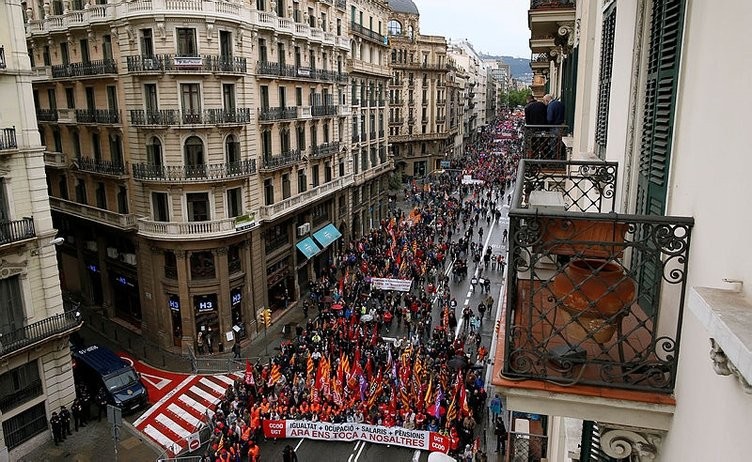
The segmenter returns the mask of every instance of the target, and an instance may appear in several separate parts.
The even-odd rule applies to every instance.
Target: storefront
[[[267,266],[267,275],[268,297],[269,308],[273,311],[284,309],[295,300],[295,280],[294,275],[291,270],[291,260],[292,256],[289,254],[272,264]]]
[[[242,340],[242,339],[246,338],[247,334],[244,321],[243,320],[243,291],[242,287],[235,287],[230,290],[230,300],[232,324],[232,330],[233,328],[235,338]]]
[[[141,326],[142,317],[139,291],[137,277],[133,274],[129,274],[123,271],[115,269],[110,266],[108,272],[112,282],[112,303],[117,317],[122,319],[137,327]]]
[[[197,336],[202,336],[204,346],[209,353],[217,351],[217,345],[220,340],[219,335],[220,331],[217,294],[205,294],[203,295],[194,295],[192,299]]]
[[[315,259],[315,268],[317,275],[321,275],[324,269],[333,262],[334,252],[335,250],[333,244],[342,237],[341,232],[332,224],[330,223],[313,233],[313,238],[319,245],[322,250]]]

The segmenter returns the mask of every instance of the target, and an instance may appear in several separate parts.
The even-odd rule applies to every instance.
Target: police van
[[[104,388],[109,403],[118,406],[125,412],[130,412],[148,404],[148,393],[133,367],[109,349],[98,345],[86,346],[72,351],[74,377],[77,384],[85,384],[91,395],[94,396],[100,389]]]

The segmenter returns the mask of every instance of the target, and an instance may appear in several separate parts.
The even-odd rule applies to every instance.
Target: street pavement
[[[125,418],[118,446],[118,461],[153,461],[173,448],[175,443],[185,445],[185,438],[197,429],[207,409],[219,400],[235,374],[199,375],[170,372],[152,367],[122,352],[121,356],[134,365],[148,389],[152,406],[144,412]],[[280,441],[267,441],[260,444],[264,461],[282,460],[282,451],[288,443],[297,449],[300,462],[317,462],[345,461],[349,462],[382,461],[427,461],[427,454],[405,448],[361,442],[342,443],[295,439]],[[114,460],[114,445],[109,424],[103,421],[93,423],[76,433],[58,447],[50,441],[18,460],[24,461],[70,461],[83,462],[105,460]],[[479,287],[471,291],[470,279],[474,276],[491,279],[490,295],[494,298],[494,307],[489,307],[480,327],[482,344],[490,349],[496,323],[501,305],[503,278],[500,270],[485,269],[482,262],[477,268],[469,257],[468,277],[456,282],[451,272],[453,262],[448,262],[445,271],[448,276],[451,295],[457,299],[457,335],[466,329],[461,314],[464,306],[470,306],[477,314],[477,306],[486,296]],[[283,339],[281,327],[289,323],[303,325],[306,321],[300,308],[293,308],[278,319],[266,335],[260,335],[242,349],[242,357],[256,359],[276,354]],[[490,246],[494,255],[507,252],[502,230],[508,227],[507,206],[499,206],[502,213],[500,221],[492,220],[490,226],[483,220],[474,228],[476,242],[478,225],[483,228],[483,251]],[[492,427],[485,416],[476,433],[485,452],[491,457],[496,446]],[[407,329],[394,322],[384,337],[407,337]],[[441,323],[441,306],[434,302],[432,316],[432,328]],[[108,344],[108,339],[98,338],[94,333],[86,333],[93,342]],[[394,205],[408,211],[412,205],[399,201]],[[213,355],[218,359],[230,358],[231,353]],[[460,232],[455,233],[455,241],[465,232],[460,224]],[[311,310],[308,316],[315,316],[315,310]]]

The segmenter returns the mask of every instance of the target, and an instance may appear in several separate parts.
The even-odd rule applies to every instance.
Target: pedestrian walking
[[[493,420],[491,420],[495,423],[501,412],[501,400],[498,394],[495,394],[494,398],[492,398],[489,404],[489,409],[491,416]]]
[[[241,355],[241,348],[239,343],[236,339],[232,347],[233,359],[240,359]]]
[[[484,278],[483,282],[483,286],[485,291],[487,294],[491,292],[490,291],[491,282],[489,278]]]
[[[505,455],[505,450],[507,434],[507,431],[501,415],[496,417],[495,431],[495,435],[497,439],[497,443],[496,452],[500,452]]]
[[[505,243],[506,243],[508,236],[508,230],[506,229],[504,229],[502,233],[502,242]]]

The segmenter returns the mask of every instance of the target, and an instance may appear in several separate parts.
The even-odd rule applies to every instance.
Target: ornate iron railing
[[[0,245],[3,245],[28,239],[36,237],[34,221],[32,217],[25,217],[19,220],[0,221]]]
[[[283,120],[289,120],[297,118],[297,108],[294,106],[290,107],[275,107],[259,108],[259,120],[263,122],[271,122]]]
[[[167,54],[161,54],[152,56],[126,56],[126,63],[129,72],[204,72],[227,73],[247,73],[247,58],[241,57],[218,55],[206,55],[191,57],[178,56]]]
[[[516,379],[537,379],[565,385],[579,384],[665,393],[672,393],[675,385],[691,232],[694,223],[693,218],[616,214],[614,208],[618,164],[606,162],[566,162],[522,160],[509,217],[509,261],[504,363],[502,375]]]
[[[115,176],[122,176],[127,174],[127,166],[122,162],[116,162],[109,160],[104,160],[87,157],[82,157],[75,160],[75,162],[79,170],[81,170],[101,174]]]
[[[547,8],[570,8],[575,9],[576,0],[531,0],[530,5],[530,9]]]
[[[14,149],[18,147],[17,142],[15,126],[11,128],[6,128],[0,129],[0,150],[10,149]]]
[[[563,161],[567,160],[567,155],[566,148],[562,141],[562,136],[567,132],[568,128],[566,125],[527,125],[524,127],[523,138],[524,148],[523,157],[529,159],[533,159]]]
[[[324,143],[317,146],[313,146],[311,150],[311,157],[315,159],[326,157],[335,154],[339,150],[340,144],[339,142],[333,142],[329,143]]]
[[[80,315],[76,309],[72,309],[63,313],[58,314],[9,332],[0,335],[0,358],[38,342],[43,341],[51,337],[75,330],[81,326],[82,322]]]
[[[321,105],[319,106],[312,106],[311,109],[312,116],[317,117],[329,116],[333,116],[337,114],[337,105]]]
[[[90,123],[113,124],[117,124],[120,122],[119,111],[108,109],[75,109],[76,122],[81,123]]]
[[[261,76],[281,77],[299,79],[307,79],[334,82],[346,82],[350,76],[346,73],[342,73],[328,70],[311,68],[266,61],[262,61],[257,64],[257,74]]]
[[[65,78],[80,77],[110,74],[117,74],[117,65],[115,59],[104,59],[87,62],[53,65],[51,69],[53,78]]]
[[[47,122],[54,122],[58,120],[58,113],[56,109],[37,109],[36,114],[38,121]]]
[[[130,116],[131,124],[138,126],[165,125],[167,126],[186,125],[212,125],[249,123],[251,120],[251,108],[245,108],[225,109],[218,108],[214,109],[205,109],[201,111],[187,111],[181,112],[175,109],[157,110],[130,110]]]
[[[263,158],[262,167],[263,170],[270,171],[286,167],[301,161],[302,156],[300,150],[294,150],[282,154],[278,156],[270,156]]]
[[[226,163],[169,166],[146,164],[142,163],[134,164],[132,169],[134,179],[140,180],[169,182],[174,181],[187,181],[191,180],[204,181],[229,178],[241,176],[251,175],[256,173],[256,163],[255,159],[249,159],[238,162]]]
[[[371,30],[359,24],[352,20],[350,30],[355,33],[365,38],[373,41],[381,45],[386,45],[387,43],[385,37],[377,32]]]

